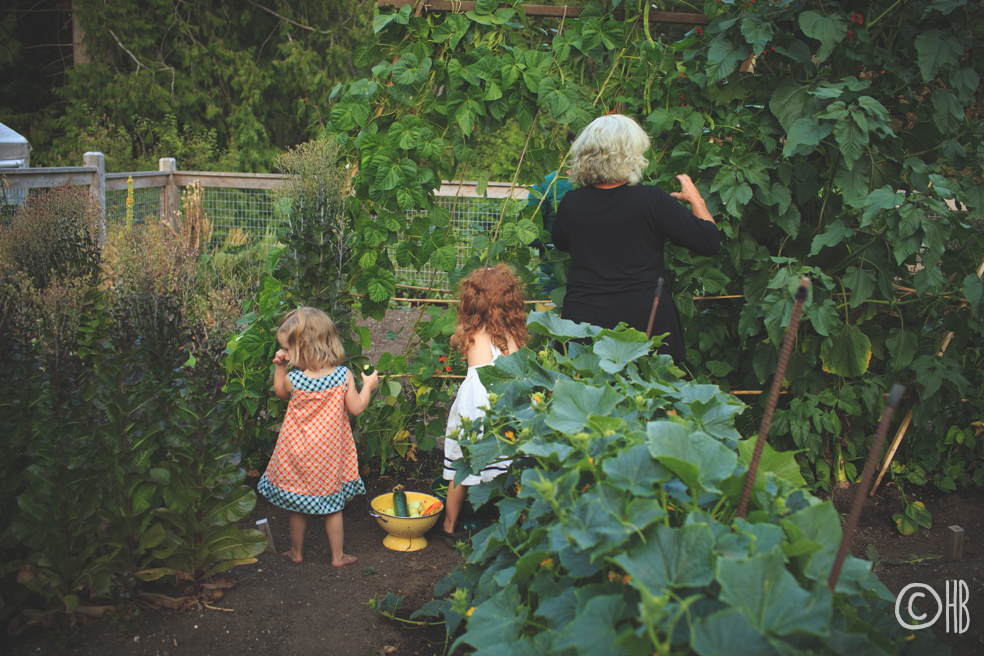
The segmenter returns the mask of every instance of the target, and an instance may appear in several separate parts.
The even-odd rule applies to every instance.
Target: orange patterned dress
[[[358,473],[358,459],[345,402],[347,386],[347,368],[339,366],[329,375],[312,379],[296,368],[288,374],[293,390],[278,438],[275,450],[257,489],[273,504],[291,511],[309,514],[329,514],[342,510],[347,500],[367,491]]]

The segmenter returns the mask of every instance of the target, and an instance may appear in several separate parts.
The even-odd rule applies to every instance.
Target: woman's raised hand
[[[677,192],[672,192],[671,195],[678,200],[694,205],[694,199],[698,199],[701,203],[703,199],[689,175],[685,174],[681,174],[676,176],[682,187],[681,191]]]
[[[702,219],[714,222],[713,216],[709,212],[703,199],[699,191],[688,174],[681,174],[676,176],[681,185],[681,191],[677,192],[673,192],[669,195],[678,200],[690,204],[694,215]]]

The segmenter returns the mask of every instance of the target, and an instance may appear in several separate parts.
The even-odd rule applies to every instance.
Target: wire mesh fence
[[[142,227],[146,226],[159,225],[161,217],[160,198],[160,188],[155,187],[134,189],[133,224]],[[109,230],[117,229],[124,226],[126,221],[126,210],[127,190],[106,190],[106,223]]]
[[[220,249],[245,243],[254,240],[266,249],[272,248],[276,243],[276,233],[278,222],[274,210],[274,203],[271,190],[261,189],[224,188],[203,188],[203,198],[202,203],[205,214],[212,226],[211,247]],[[187,188],[181,188],[182,194]]]
[[[450,226],[452,231],[451,237],[455,241],[456,265],[460,269],[471,255],[473,237],[479,234],[490,232],[497,222],[502,201],[498,199],[463,197],[446,197],[437,197],[436,202],[451,214]],[[418,270],[411,267],[395,266],[394,273],[399,283],[435,288],[448,289],[448,278],[446,272],[436,270],[428,265]],[[425,212],[419,211],[411,211],[406,213],[408,224]],[[388,248],[390,259],[395,262],[396,244]],[[404,235],[400,234],[399,240],[404,241]]]
[[[200,205],[212,228],[209,246],[216,250],[253,242],[267,250],[276,246],[279,221],[275,211],[272,187],[278,183],[273,176],[227,173],[201,173],[202,187]],[[133,226],[163,229],[162,222],[167,207],[176,208],[184,214],[185,184],[191,184],[191,178],[199,179],[199,174],[177,171],[170,175],[179,180],[157,184],[150,172],[114,174],[105,191],[105,211],[107,231],[112,235],[126,224],[128,190],[123,185],[126,176],[143,177],[143,185],[133,190]],[[445,183],[442,193],[447,194],[453,189],[454,195],[438,196],[434,201],[450,213],[450,233],[446,242],[455,244],[456,266],[460,269],[474,253],[474,237],[491,233],[501,214],[503,198],[474,198],[474,183]],[[426,266],[420,268],[396,266],[394,272],[399,282],[405,284],[447,289],[448,273]],[[0,194],[0,218],[11,219],[27,195],[40,193],[60,175],[67,180],[69,169],[59,169],[41,184],[29,189],[7,189],[6,202]],[[389,257],[396,264],[397,245],[406,238],[401,233],[397,242],[386,247]],[[525,200],[508,201],[507,213],[513,214],[525,204]],[[408,224],[421,215],[421,211],[407,212]],[[433,226],[431,230],[445,230]]]

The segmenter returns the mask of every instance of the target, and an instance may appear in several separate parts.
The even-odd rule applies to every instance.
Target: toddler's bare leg
[[[344,535],[343,520],[341,510],[326,516],[325,523],[325,527],[328,538],[332,554],[332,565],[336,567],[341,567],[356,562],[357,558],[344,553],[343,547],[344,543]]]
[[[290,512],[289,524],[291,543],[291,549],[283,554],[290,557],[295,563],[299,563],[303,562],[303,546],[307,520],[307,515],[297,512]]]

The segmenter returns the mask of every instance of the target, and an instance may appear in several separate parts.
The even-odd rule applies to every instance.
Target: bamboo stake
[[[878,476],[873,486],[869,496],[873,496],[877,490],[908,428],[911,422],[912,416],[912,409],[910,408],[891,445],[884,459]],[[954,336],[954,332],[950,331],[942,341],[936,356],[941,357],[952,340]],[[982,261],[978,267],[976,273],[979,279],[984,275],[984,261]],[[968,305],[966,301],[962,301],[957,307],[965,307]]]

